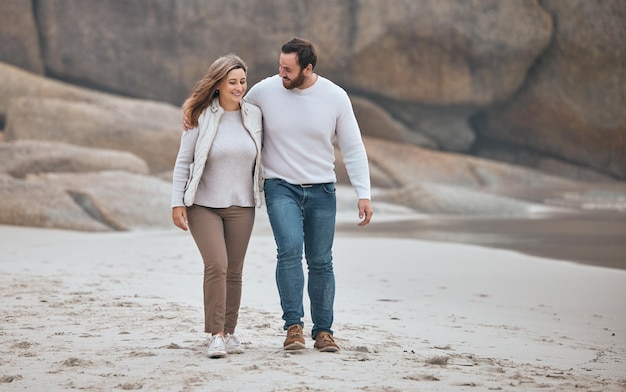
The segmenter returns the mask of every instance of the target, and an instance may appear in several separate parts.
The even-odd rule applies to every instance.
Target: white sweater
[[[276,75],[262,80],[250,89],[244,100],[260,107],[263,114],[264,137],[262,159],[266,178],[280,178],[292,184],[306,184],[336,182],[336,176],[334,170],[334,149],[333,142],[337,142],[343,156],[346,169],[353,187],[359,199],[370,199],[370,179],[367,155],[349,97],[343,89],[327,79],[319,77],[313,86],[305,89],[287,89],[283,86],[281,77]]]

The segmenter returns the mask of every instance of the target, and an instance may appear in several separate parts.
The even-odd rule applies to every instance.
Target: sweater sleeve
[[[184,206],[184,202],[183,201],[185,189],[190,175],[190,167],[194,160],[195,145],[199,134],[198,127],[189,130],[183,131],[181,138],[179,151],[177,157],[173,172],[173,177],[171,207]]]
[[[359,199],[371,199],[371,192],[369,166],[367,155],[362,139],[360,130],[348,95],[345,92],[337,122],[336,131],[337,142],[343,156],[344,163],[351,183]]]
[[[248,102],[256,106],[261,107],[261,103],[259,99],[259,92],[260,86],[264,81],[265,79],[260,81],[249,89],[247,93],[246,93],[244,97],[244,101]]]

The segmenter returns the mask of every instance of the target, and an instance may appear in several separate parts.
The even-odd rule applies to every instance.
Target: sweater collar
[[[219,98],[215,97],[212,101],[210,106],[210,110],[214,113],[220,112],[225,110],[219,105]],[[241,110],[247,113],[247,108],[244,101],[243,100],[240,102],[240,106]]]

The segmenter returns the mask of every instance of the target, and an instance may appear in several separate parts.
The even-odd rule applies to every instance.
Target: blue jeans
[[[304,278],[302,262],[303,249],[308,268],[308,293],[310,301],[313,339],[320,331],[332,332],[334,298],[335,294],[335,282],[332,259],[332,247],[335,233],[336,203],[335,185],[331,183],[319,184],[308,186],[294,185],[280,179],[266,179],[264,189],[267,211],[277,247],[276,280],[283,312],[284,330],[294,324],[303,325],[302,319],[304,315],[303,302]]]

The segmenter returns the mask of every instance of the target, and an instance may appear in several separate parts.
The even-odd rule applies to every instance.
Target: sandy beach
[[[245,346],[245,353],[218,360],[206,358],[206,335],[202,332],[201,263],[189,232],[166,230],[108,233],[90,233],[8,226],[0,226],[0,294],[2,305],[0,331],[0,391],[129,390],[160,391],[569,391],[624,392],[626,383],[626,271],[475,245],[385,236],[385,231],[338,232],[334,253],[337,288],[334,330],[342,350],[336,354],[316,352],[310,339],[304,352],[284,352],[280,307],[274,281],[275,247],[263,210],[259,212],[244,271],[244,290],[237,334]],[[380,228],[402,230],[402,224],[385,223],[379,214]],[[310,331],[311,322],[307,315],[304,331]],[[350,218],[340,221],[340,226],[350,224]]]

